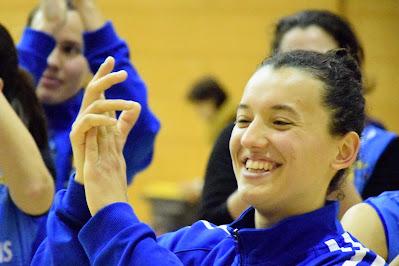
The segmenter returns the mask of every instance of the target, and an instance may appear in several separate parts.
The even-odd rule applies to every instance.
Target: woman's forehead
[[[290,67],[283,67],[275,69],[271,66],[264,66],[255,73],[248,82],[242,98],[241,103],[251,106],[251,104],[259,104],[265,106],[263,107],[278,105],[302,106],[307,108],[316,109],[321,106],[321,97],[323,89],[323,82],[317,79],[309,73],[301,69]]]
[[[289,90],[293,92],[293,93],[297,90],[301,90],[305,91],[309,87],[314,87],[321,90],[323,86],[323,82],[318,79],[313,75],[306,70],[296,67],[285,66],[276,68],[271,65],[265,65],[258,69],[252,76],[249,80],[245,88],[244,92],[250,90],[257,90],[257,93],[262,94],[266,93],[273,89],[277,88],[281,90]]]

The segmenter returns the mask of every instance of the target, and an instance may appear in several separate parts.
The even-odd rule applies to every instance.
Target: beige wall
[[[399,1],[395,0],[384,0],[380,1],[368,0],[350,0],[346,8],[347,17],[350,19],[358,33],[359,37],[364,44],[366,57],[366,72],[369,79],[376,84],[375,89],[368,97],[368,107],[370,114],[384,122],[389,129],[399,132],[399,118],[398,114],[399,108]]]
[[[150,186],[155,180],[164,180],[178,182],[202,176],[210,147],[206,140],[205,127],[184,99],[187,88],[193,80],[204,74],[214,74],[225,84],[234,98],[238,99],[245,84],[258,63],[267,55],[273,23],[280,17],[304,8],[324,8],[345,14],[354,24],[364,44],[367,56],[367,72],[376,80],[378,89],[370,96],[371,112],[387,124],[389,128],[399,131],[399,121],[394,114],[398,113],[399,85],[398,65],[399,57],[399,9],[397,0],[393,0],[303,1],[282,0],[278,1],[252,0],[245,1],[217,0],[97,0],[107,17],[113,20],[119,32],[130,44],[133,60],[148,85],[150,104],[162,122],[162,129],[157,140],[155,156],[152,166],[136,178],[134,186],[130,188],[131,199],[141,217],[148,221],[148,208],[139,196],[145,187]],[[25,20],[26,14],[36,1],[30,0],[2,1],[0,12],[0,21],[10,29],[15,37],[19,37]]]

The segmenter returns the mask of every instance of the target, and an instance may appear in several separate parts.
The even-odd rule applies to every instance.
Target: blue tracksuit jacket
[[[8,189],[5,185],[1,184],[1,179],[0,182],[0,257],[0,266],[20,266],[29,265],[31,259],[33,254],[32,253],[34,244],[37,239],[40,227],[43,223],[46,216],[31,216],[24,213],[14,204],[9,194]]]
[[[399,255],[399,191],[388,191],[383,193],[376,197],[369,198],[364,202],[370,205],[375,209],[379,216],[384,227],[385,234],[387,242],[388,257],[387,262],[391,262],[395,257]]]
[[[363,246],[347,232],[345,232],[336,218],[338,209],[338,203],[327,203],[325,207],[312,212],[286,219],[267,229],[254,229],[254,209],[250,208],[238,219],[229,225],[216,226],[204,221],[199,221],[190,226],[157,238],[151,228],[140,222],[129,205],[124,203],[115,203],[99,211],[95,216],[91,217],[85,201],[84,188],[71,180],[68,190],[62,190],[57,195],[55,204],[50,212],[47,225],[48,237],[41,245],[35,255],[32,265],[342,265],[346,262],[349,265],[385,265],[383,259]]]

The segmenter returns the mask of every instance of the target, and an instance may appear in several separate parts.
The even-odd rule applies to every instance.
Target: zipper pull
[[[239,240],[239,235],[237,227],[236,229],[234,229],[232,234],[234,239],[237,241]]]

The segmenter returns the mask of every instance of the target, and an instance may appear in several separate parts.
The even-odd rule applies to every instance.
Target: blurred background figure
[[[194,107],[196,112],[201,119],[206,122],[209,134],[209,139],[212,144],[220,132],[226,125],[235,120],[235,110],[236,106],[231,101],[227,92],[217,79],[211,76],[205,76],[195,82],[192,86],[187,95],[188,100]]]
[[[129,184],[138,172],[146,168],[152,160],[155,137],[160,127],[159,121],[150,110],[147,100],[147,87],[131,62],[127,43],[119,37],[111,21],[107,21],[103,16],[95,0],[41,0],[38,5],[30,14],[27,26],[18,45],[20,64],[33,75],[37,84],[36,94],[45,111],[48,124],[50,143],[56,169],[56,190],[66,187],[69,177],[74,169],[69,134],[74,120],[78,114],[83,94],[83,88],[88,77],[97,71],[101,64],[109,56],[113,56],[115,60],[114,70],[126,70],[128,76],[124,82],[114,86],[104,97],[111,98],[118,98],[134,100],[140,103],[142,109],[137,126],[130,134],[124,152],[127,162],[127,175]]]
[[[32,257],[37,246],[44,237],[46,214],[52,202],[54,193],[54,168],[49,151],[44,113],[36,97],[32,80],[28,73],[18,67],[18,61],[17,52],[12,39],[6,28],[0,24],[0,163],[0,265],[7,265],[20,266],[29,265]]]

